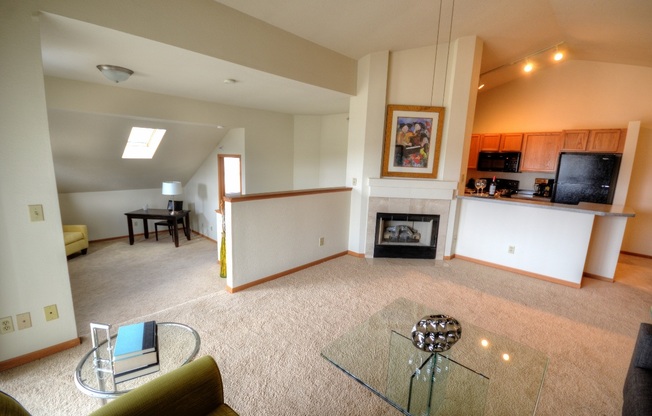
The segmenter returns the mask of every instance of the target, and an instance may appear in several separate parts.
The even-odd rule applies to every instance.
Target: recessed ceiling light
[[[222,81],[226,84],[233,84],[237,82],[235,79],[224,79],[224,81]]]
[[[523,71],[528,73],[532,71],[534,68],[533,64],[529,62],[527,62],[523,69]]]
[[[564,56],[563,52],[557,51],[554,56],[554,60],[557,61],[558,61],[562,60]]]
[[[480,84],[478,88],[479,91],[481,89],[484,88],[485,84],[483,83],[484,84]]]

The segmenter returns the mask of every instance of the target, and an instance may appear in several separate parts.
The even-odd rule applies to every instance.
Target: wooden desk
[[[173,235],[175,246],[178,247],[179,245],[178,226],[177,225],[178,219],[183,219],[185,227],[185,235],[189,241],[191,238],[189,216],[190,211],[188,210],[177,211],[172,213],[166,209],[151,209],[145,210],[142,209],[126,213],[128,222],[129,238],[129,244],[134,245],[133,219],[143,219],[144,235],[147,240],[149,238],[148,221],[146,220],[161,220],[172,221],[174,224],[173,231]]]

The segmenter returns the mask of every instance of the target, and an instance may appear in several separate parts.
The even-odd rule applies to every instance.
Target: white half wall
[[[240,287],[337,254],[347,252],[348,230],[348,216],[350,208],[350,191],[343,189],[343,191],[248,200],[226,203],[227,229],[227,285],[236,291]],[[323,236],[324,244],[320,246],[319,241]]]
[[[481,261],[573,283],[579,286],[581,283],[594,219],[594,215],[567,211],[539,208],[523,204],[517,206],[504,203],[466,198],[461,200],[456,248],[456,254]],[[507,249],[514,246],[514,253],[510,254]]]

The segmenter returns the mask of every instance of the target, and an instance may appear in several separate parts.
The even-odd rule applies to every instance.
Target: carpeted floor
[[[322,358],[319,352],[332,341],[398,297],[407,298],[535,348],[550,357],[536,415],[619,415],[622,404],[622,386],[640,322],[649,322],[652,302],[652,260],[622,255],[614,284],[586,278],[582,289],[575,289],[455,259],[450,261],[363,259],[345,256],[232,295],[224,291],[225,280],[219,278],[215,243],[197,236],[175,248],[168,237],[159,241],[141,239],[132,247],[124,240],[91,244],[89,254],[71,259],[69,264],[78,328],[84,342],[79,347],[0,373],[0,388],[17,398],[34,415],[85,415],[99,406],[99,402],[76,390],[72,375],[76,364],[90,347],[88,323],[92,321],[119,324],[147,319],[182,322],[195,328],[202,337],[201,355],[213,355],[220,367],[225,385],[225,400],[242,415],[399,415],[397,411]]]

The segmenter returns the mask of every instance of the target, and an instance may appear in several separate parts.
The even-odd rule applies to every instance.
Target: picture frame
[[[437,179],[443,127],[445,111],[445,107],[406,105],[388,105],[386,115],[382,170],[382,177],[400,177]]]

